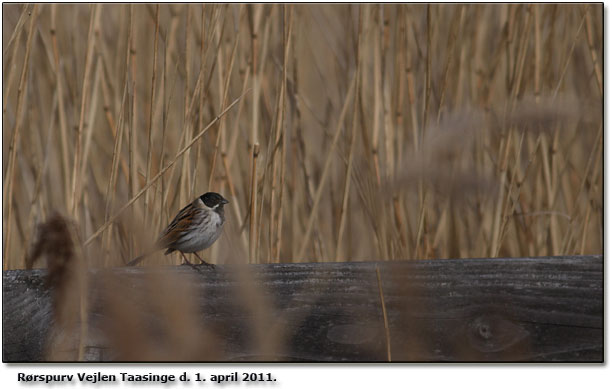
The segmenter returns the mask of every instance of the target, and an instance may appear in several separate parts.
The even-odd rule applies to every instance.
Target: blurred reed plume
[[[84,343],[87,337],[88,319],[88,278],[79,239],[74,224],[58,214],[53,214],[48,221],[38,226],[36,239],[30,254],[26,259],[26,268],[30,269],[38,259],[45,258],[48,271],[46,278],[46,283],[51,293],[51,298],[53,318],[53,327],[50,332],[47,344],[49,360],[82,360],[84,353]]]
[[[127,287],[132,283],[128,275],[117,276],[110,272],[102,274],[98,284],[103,288],[101,292],[102,296],[99,302],[107,314],[100,325],[102,338],[106,340],[104,347],[109,349],[112,354],[111,359],[122,361],[218,361],[228,359],[224,354],[225,339],[219,335],[218,329],[207,324],[207,320],[200,315],[201,307],[197,306],[196,294],[192,284],[186,281],[186,275],[170,274],[166,271],[150,274],[137,284],[138,288]]]
[[[603,6],[584,4],[288,5],[276,4],[3,4],[3,269],[25,268],[28,248],[35,239],[36,226],[57,211],[74,219],[86,264],[95,267],[120,266],[142,252],[181,207],[206,191],[217,191],[229,199],[225,235],[204,255],[213,263],[250,263],[554,255],[602,253],[603,55]],[[152,258],[147,264],[180,263],[179,255]]]

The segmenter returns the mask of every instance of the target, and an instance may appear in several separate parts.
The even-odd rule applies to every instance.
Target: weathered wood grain
[[[247,267],[250,282],[238,276],[237,268],[218,266],[216,270],[202,269],[201,273],[189,267],[143,268],[121,268],[91,271],[89,328],[85,351],[86,360],[207,359],[198,354],[180,353],[146,354],[142,342],[154,344],[163,340],[168,348],[169,338],[162,332],[184,327],[171,324],[163,312],[178,312],[175,320],[183,320],[181,310],[160,309],[146,299],[161,301],[174,292],[172,287],[152,280],[165,274],[176,277],[173,285],[188,288],[190,294],[184,298],[194,303],[196,319],[214,336],[218,359],[235,361],[254,360],[327,361],[387,361],[387,345],[376,270],[379,266],[388,320],[392,361],[603,361],[603,256],[573,256],[544,258],[434,260],[422,261],[253,265]],[[44,271],[3,271],[3,362],[45,360],[53,319],[50,293],[44,287]],[[139,348],[132,353],[115,350],[109,328],[122,328],[129,340],[141,331],[132,332],[135,320],[111,314],[109,288],[119,294],[121,301],[113,300],[143,318],[142,332],[150,334],[154,327],[159,336],[142,337]],[[265,339],[282,341],[275,347],[266,347]],[[78,331],[69,331],[61,336],[78,339]],[[150,282],[157,282],[159,295]]]

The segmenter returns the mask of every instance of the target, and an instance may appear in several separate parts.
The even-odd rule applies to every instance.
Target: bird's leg
[[[185,264],[187,264],[193,266],[194,266],[186,257],[184,253],[179,251],[185,262]]]
[[[203,264],[212,268],[216,267],[214,266],[216,265],[207,262],[202,259],[197,252],[192,253],[195,254],[198,259],[200,260],[201,264]]]
[[[183,264],[191,267],[195,270],[199,272],[201,272],[201,271],[197,266],[193,264],[188,260],[184,254],[185,253],[180,252],[180,253],[183,258],[185,262]]]

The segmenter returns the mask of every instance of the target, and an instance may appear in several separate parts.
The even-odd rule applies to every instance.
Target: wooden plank
[[[376,270],[379,266],[387,316],[391,361],[603,361],[603,256],[574,256],[544,258],[434,260],[390,262],[280,264],[235,267],[225,266],[199,271],[186,267],[91,269],[88,330],[84,350],[85,360],[200,360],[387,361],[387,342]],[[44,271],[3,271],[3,362],[44,360],[50,356],[49,344],[66,348],[55,359],[76,359],[80,327],[62,328],[53,325],[52,297],[44,285]]]

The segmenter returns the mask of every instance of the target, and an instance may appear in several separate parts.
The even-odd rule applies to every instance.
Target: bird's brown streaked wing
[[[192,204],[188,204],[178,213],[172,221],[160,235],[158,239],[158,246],[161,248],[167,248],[177,241],[183,234],[189,230],[193,222],[193,217],[197,215],[201,210]]]

